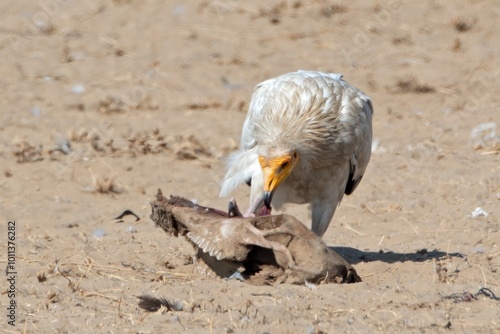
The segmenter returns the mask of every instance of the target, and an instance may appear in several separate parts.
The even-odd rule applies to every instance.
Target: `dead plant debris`
[[[402,36],[396,37],[392,39],[392,43],[395,45],[411,45],[414,43],[409,35],[404,35],[406,36]]]
[[[265,17],[269,19],[270,23],[275,25],[280,23],[283,12],[287,7],[286,1],[282,1],[269,8],[264,8],[260,9],[259,16],[261,17]]]
[[[416,93],[420,94],[433,93],[437,90],[435,88],[427,84],[421,83],[415,78],[411,78],[409,79],[405,79],[399,80],[397,81],[395,89],[393,91],[396,93],[402,94],[407,93]]]
[[[128,112],[134,110],[155,110],[159,109],[159,105],[155,103],[150,95],[140,92],[136,94],[131,93],[126,95],[122,97],[109,95],[102,99],[98,102],[97,111],[102,114],[109,115]]]
[[[15,140],[13,145],[14,147],[12,152],[15,157],[18,163],[22,163],[35,162],[43,160],[43,146],[41,145],[36,146],[25,139],[17,140]]]
[[[338,4],[326,4],[321,8],[320,12],[323,17],[328,18],[336,14],[346,13],[348,10],[346,6]]]
[[[129,110],[127,106],[123,100],[117,97],[112,96],[108,96],[98,102],[97,112],[108,115],[118,113],[123,113]]]
[[[472,293],[467,291],[460,293],[456,293],[442,297],[443,299],[447,299],[451,300],[455,303],[466,302],[471,302],[477,300],[478,300],[478,296],[482,295],[488,298],[496,301],[500,301],[500,297],[496,296],[491,289],[481,287],[476,293]]]
[[[462,45],[462,43],[460,39],[458,38],[456,38],[452,47],[452,50],[455,52],[459,52],[463,50]]]
[[[70,129],[67,138],[52,150],[43,150],[42,145],[36,146],[25,140],[19,140],[14,142],[12,151],[18,163],[35,162],[43,160],[46,154],[52,159],[57,159],[62,155],[54,153],[70,154],[82,158],[90,156],[127,156],[136,157],[151,154],[158,154],[169,152],[175,155],[178,159],[189,160],[197,160],[204,157],[208,158],[214,156],[214,152],[199,139],[194,135],[190,135],[186,136],[180,135],[166,137],[158,128],[148,131],[133,132],[127,135],[112,138],[104,131],[83,128],[79,129]],[[4,175],[8,177],[12,176],[11,170],[5,170]],[[83,144],[83,147],[75,144]]]
[[[453,283],[456,279],[458,275],[459,271],[458,270],[452,271],[454,272],[449,273],[445,263],[444,260],[439,260],[435,262],[436,272],[438,275],[439,282],[444,283]]]
[[[175,153],[177,158],[185,160],[193,160],[197,159],[201,157],[212,157],[213,155],[208,147],[204,145],[193,135],[189,135],[188,137],[180,136],[175,136],[175,147],[176,145]]]
[[[105,177],[97,179],[96,179],[94,192],[104,194],[119,194],[123,192],[123,189],[120,187],[115,183],[116,177]]]
[[[42,270],[37,273],[37,278],[39,283],[47,281],[47,277],[44,271]]]
[[[467,18],[459,17],[460,18],[455,18],[452,22],[453,25],[458,32],[466,32],[472,29],[475,24],[476,20],[471,18]]]
[[[186,105],[187,108],[193,110],[197,110],[216,109],[221,108],[222,105],[220,101],[213,100],[211,101],[201,102],[197,102],[191,103]]]
[[[78,130],[72,129],[69,131],[68,138],[71,141],[75,143],[85,143],[90,145],[92,151],[102,156],[115,153],[121,150],[115,146],[114,139],[110,138],[104,140],[99,134],[97,130],[87,130],[83,128]]]
[[[128,143],[128,147],[126,150],[134,157],[142,155],[153,154],[158,154],[163,152],[169,149],[169,145],[166,140],[164,136],[161,134],[159,129],[155,129],[151,132],[140,132],[131,134],[127,139]]]

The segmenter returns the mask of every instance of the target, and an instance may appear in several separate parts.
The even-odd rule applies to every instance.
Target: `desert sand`
[[[15,328],[7,323],[10,284],[4,275],[0,280],[0,329],[8,333],[411,333],[500,333],[500,301],[490,293],[500,296],[500,34],[499,27],[500,7],[496,1],[254,1],[178,1],[102,0],[79,2],[70,0],[8,1],[0,4],[0,266],[8,267],[8,221],[16,221],[15,259]],[[362,182],[352,195],[344,198],[323,240],[355,267],[363,282],[346,284],[256,286],[244,282],[202,275],[193,264],[193,248],[183,239],[168,236],[149,219],[156,190],[192,199],[203,205],[224,209],[228,199],[218,197],[226,155],[236,148],[253,87],[265,79],[300,69],[336,72],[372,97],[374,109],[374,141],[372,158]],[[137,305],[142,294],[166,299],[183,307],[147,312]],[[282,211],[309,225],[308,206],[291,204]],[[234,195],[243,209],[248,203],[248,187],[242,186]],[[114,219],[125,210],[132,210],[140,219],[130,216]]]

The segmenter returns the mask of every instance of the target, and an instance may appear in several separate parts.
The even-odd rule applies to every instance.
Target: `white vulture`
[[[285,74],[265,81],[255,87],[246,118],[243,126],[239,150],[231,154],[228,159],[227,172],[223,181],[220,196],[224,197],[228,195],[239,185],[245,182],[251,186],[250,197],[250,206],[245,216],[255,213],[260,209],[280,208],[284,203],[311,203],[312,229],[318,236],[323,236],[327,229],[338,205],[345,194],[350,195],[360,182],[370,158],[372,141],[372,119],[373,109],[370,98],[361,91],[343,80],[340,74],[311,71],[299,71]]]

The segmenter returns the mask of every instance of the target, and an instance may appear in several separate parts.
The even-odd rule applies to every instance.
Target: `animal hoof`
[[[228,205],[228,216],[229,218],[236,217],[241,217],[243,216],[240,211],[237,204],[235,199],[232,198],[229,202]]]

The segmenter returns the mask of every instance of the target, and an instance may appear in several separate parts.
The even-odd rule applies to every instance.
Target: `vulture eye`
[[[295,160],[296,159],[298,155],[297,154],[295,151],[293,156]]]

